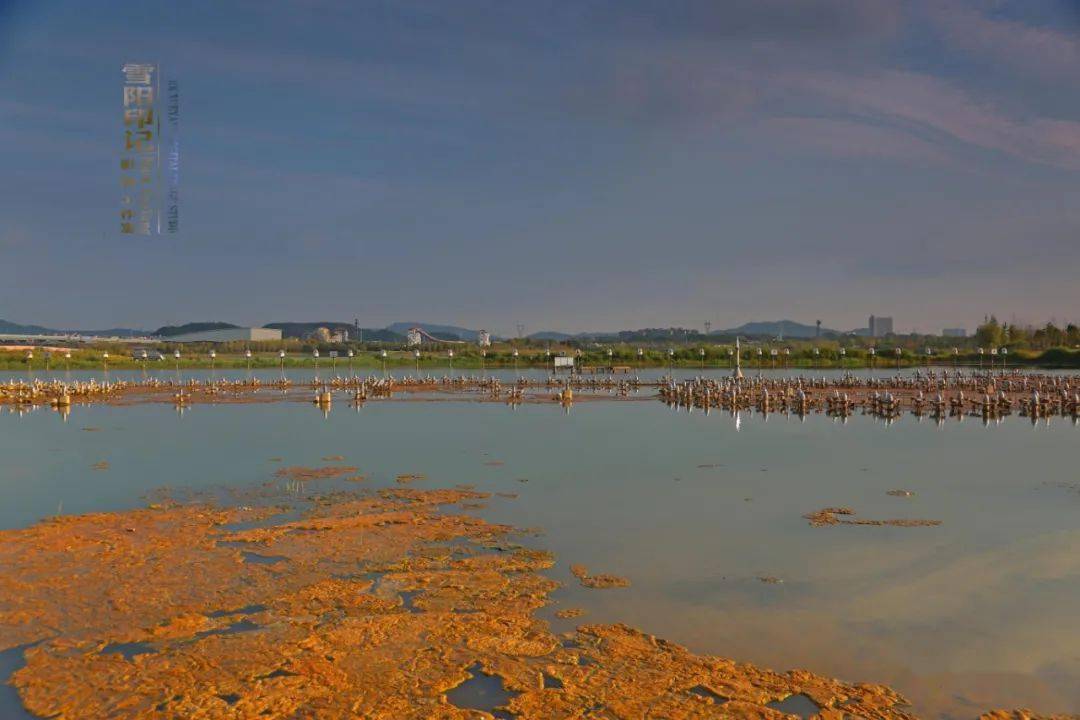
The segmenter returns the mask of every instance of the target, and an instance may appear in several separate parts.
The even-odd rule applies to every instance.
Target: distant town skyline
[[[1025,323],[1080,322],[1076,277],[1080,276],[1080,10],[1068,0],[807,0],[692,0],[686,3],[598,0],[583,3],[379,1],[119,3],[0,1],[0,262],[0,318],[54,327],[150,327],[207,319],[258,325],[274,320],[353,320],[374,328],[404,320],[483,327],[505,336],[548,330],[574,332],[651,327],[732,327],[748,321],[789,319],[846,329],[865,327],[869,314],[893,316],[897,333],[974,327],[988,314]],[[181,234],[138,238],[118,233],[122,64],[157,61],[181,84]]]

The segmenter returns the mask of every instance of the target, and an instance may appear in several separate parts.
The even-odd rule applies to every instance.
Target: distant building
[[[489,347],[491,344],[491,336],[489,332],[483,329],[481,329],[478,334],[478,345],[481,347]]]
[[[882,337],[888,335],[893,334],[893,317],[884,317],[871,315],[869,318],[869,336],[874,337]]]
[[[344,343],[349,341],[349,331],[344,329],[336,331],[326,327],[320,326],[315,329],[308,337],[310,339],[320,343]]]
[[[412,347],[421,346],[422,338],[420,327],[409,328],[406,335],[407,341],[407,346]]]
[[[189,333],[163,338],[166,342],[186,343],[199,342],[267,341],[282,340],[282,333],[280,329],[264,328],[225,328],[220,329]]]
[[[942,332],[943,337],[954,337],[963,338],[967,337],[967,332],[965,328],[945,328]]]

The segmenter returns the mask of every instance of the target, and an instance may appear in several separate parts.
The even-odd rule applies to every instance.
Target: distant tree
[[[1004,331],[1002,327],[994,316],[990,316],[984,323],[977,328],[975,335],[976,339],[980,346],[991,347],[1000,347],[1004,342]]]
[[[1066,333],[1055,325],[1053,322],[1048,322],[1046,325],[1035,332],[1035,337],[1040,346],[1046,348],[1060,346],[1065,343]]]
[[[1006,341],[1010,346],[1021,347],[1028,347],[1032,342],[1033,330],[1029,327],[1020,326],[1015,324],[1009,325]]]

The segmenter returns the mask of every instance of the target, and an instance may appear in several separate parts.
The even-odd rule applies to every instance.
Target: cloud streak
[[[855,76],[825,75],[796,76],[787,83],[793,92],[805,93],[810,102],[822,102],[829,112],[854,122],[889,128],[894,132],[940,145],[945,141],[958,143],[1032,162],[1080,171],[1080,123],[1069,120],[1041,117],[1011,117],[987,102],[978,102],[963,91],[938,78],[906,72],[885,71],[876,74]]]
[[[1029,25],[1021,21],[989,16],[969,4],[952,0],[937,0],[926,5],[927,15],[952,48],[977,55],[998,64],[1014,68],[1027,74],[1054,80],[1065,78],[1074,79],[1080,64],[1080,38],[1050,27]]]

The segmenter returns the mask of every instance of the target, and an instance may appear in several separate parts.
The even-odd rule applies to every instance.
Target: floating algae
[[[395,479],[398,484],[407,484],[417,480],[421,480],[426,478],[426,476],[422,474],[398,474]]]
[[[276,477],[286,478],[298,481],[306,481],[339,477],[345,475],[353,475],[358,472],[358,468],[353,466],[331,466],[318,467],[290,466],[281,468],[274,472]]]
[[[342,455],[330,455],[320,458],[325,462],[341,462],[345,460],[345,457]]]
[[[628,579],[618,576],[609,574],[591,575],[584,566],[575,564],[570,566],[570,571],[579,581],[581,585],[588,588],[597,589],[618,588],[629,587],[630,583]]]
[[[579,608],[567,608],[559,610],[554,613],[555,617],[562,619],[571,619],[579,617],[585,614],[586,610]]]
[[[103,460],[95,463],[91,466],[93,470],[102,471],[110,469],[110,462]]]
[[[803,515],[803,517],[809,520],[811,526],[816,527],[839,525],[884,526],[911,527],[937,526],[941,524],[940,520],[901,519],[872,520],[858,519],[846,519],[839,516],[855,516],[855,511],[849,507],[828,507]]]
[[[550,553],[513,546],[514,528],[439,509],[485,497],[472,491],[398,488],[334,494],[298,518],[276,517],[277,523],[233,531],[226,529],[261,513],[197,503],[57,518],[0,534],[0,651],[24,648],[25,663],[10,679],[29,712],[66,719],[196,717],[212,720],[243,717],[475,719],[484,710],[524,719],[584,717],[779,718],[776,704],[802,694],[829,718],[856,716],[873,720],[912,719],[900,694],[881,685],[848,684],[802,671],[778,673],[716,657],[695,655],[681,647],[623,625],[586,625],[559,637],[536,615],[558,584],[540,574],[555,563]],[[289,571],[245,561],[238,547],[287,560]],[[577,577],[603,584],[605,579],[577,566]]]
[[[886,495],[897,497],[903,497],[908,498],[914,496],[914,492],[909,490],[899,489],[895,489],[887,491]]]

